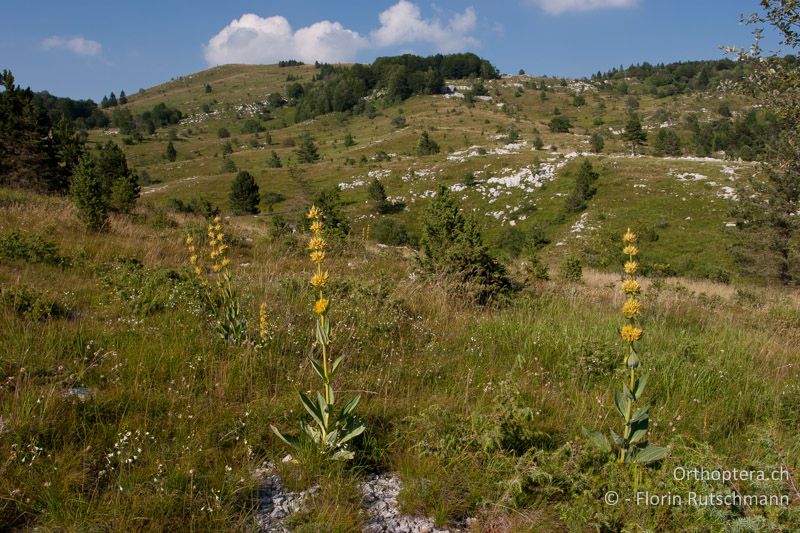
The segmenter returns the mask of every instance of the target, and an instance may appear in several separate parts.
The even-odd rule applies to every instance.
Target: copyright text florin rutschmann
[[[789,506],[791,499],[787,494],[742,494],[737,491],[699,493],[691,490],[686,493],[667,492],[659,493],[648,491],[637,491],[632,498],[622,498],[617,491],[612,490],[605,493],[604,500],[607,505],[617,505],[621,500],[643,506],[699,506],[703,507],[720,506]],[[791,477],[789,471],[784,467],[774,470],[722,469],[706,469],[702,467],[689,467],[677,466],[673,471],[673,480],[678,481],[724,482],[753,481],[759,482],[778,481],[789,481]]]

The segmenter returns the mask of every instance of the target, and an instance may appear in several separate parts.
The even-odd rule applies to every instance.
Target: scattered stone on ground
[[[363,505],[369,515],[369,520],[363,529],[364,533],[442,533],[449,530],[440,530],[435,528],[433,519],[425,517],[415,517],[401,514],[396,500],[402,488],[401,480],[395,475],[373,475],[359,487],[362,497]]]
[[[462,530],[437,529],[433,519],[428,517],[412,516],[402,514],[398,505],[397,498],[402,488],[401,480],[394,474],[371,475],[359,488],[362,497],[362,505],[368,517],[367,522],[363,529],[364,533],[437,533],[458,532]],[[293,492],[286,489],[272,463],[256,472],[263,480],[260,492],[260,503],[256,515],[257,531],[265,533],[290,533],[289,529],[282,522],[292,514],[302,509],[304,500],[319,491],[318,484],[302,492]],[[283,459],[291,461],[291,456]]]

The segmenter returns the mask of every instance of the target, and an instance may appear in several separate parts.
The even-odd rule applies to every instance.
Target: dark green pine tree
[[[674,130],[669,128],[660,128],[656,134],[652,144],[653,155],[661,157],[664,156],[680,156],[682,152],[680,138]]]
[[[174,146],[172,141],[170,141],[167,146],[166,151],[166,155],[167,159],[171,162],[175,161],[177,157],[177,152]]]
[[[369,185],[367,193],[374,205],[375,210],[379,213],[384,213],[388,211],[390,205],[388,201],[384,186],[376,176]]]
[[[100,182],[98,168],[93,156],[87,153],[83,155],[79,161],[72,179],[70,191],[73,201],[77,209],[79,218],[90,230],[100,230],[108,217],[108,206]]]
[[[121,105],[127,104],[128,102],[128,100],[124,90],[122,90],[119,97],[118,102]]]
[[[281,160],[276,152],[272,149],[270,158],[267,161],[267,166],[270,168],[281,168],[282,164]]]
[[[595,194],[596,190],[593,184],[598,179],[598,174],[594,170],[590,162],[586,159],[584,159],[576,176],[574,188],[566,198],[565,209],[569,212],[579,212],[586,208],[586,202]]]
[[[239,172],[232,183],[229,195],[229,202],[231,211],[236,215],[251,214],[257,214],[259,210],[260,197],[259,188],[252,175],[248,172],[243,170]]]
[[[637,147],[645,145],[647,141],[647,136],[642,127],[640,118],[638,114],[632,111],[628,116],[625,129],[622,135],[623,140],[630,144],[632,155],[636,155]]]
[[[430,137],[428,131],[423,131],[418,141],[416,149],[416,153],[421,156],[437,154],[440,150],[439,145],[432,139]]]
[[[114,211],[120,213],[130,213],[140,195],[139,176],[134,172],[129,172],[128,174],[120,177],[113,182],[108,203],[109,207]]]
[[[121,148],[109,139],[104,145],[100,146],[96,163],[100,188],[105,198],[110,198],[112,186],[116,180],[128,177],[130,172],[125,155]]]
[[[596,132],[591,135],[590,140],[590,145],[592,152],[596,153],[600,153],[603,149],[605,144],[604,137],[600,133]]]
[[[313,163],[320,159],[320,156],[316,145],[313,138],[307,131],[302,137],[300,145],[295,153],[299,161],[303,163]]]
[[[114,92],[111,92],[108,99],[108,106],[111,107],[115,107],[118,105],[118,101],[116,97]]]
[[[0,76],[0,122],[0,184],[7,186],[28,188],[45,192],[62,192],[68,189],[68,176],[59,169],[57,147],[51,134],[51,122],[46,111],[35,103],[34,94],[30,89],[22,89],[14,83],[14,77],[10,71],[4,70]]]
[[[350,222],[342,210],[341,190],[335,185],[321,190],[313,196],[311,204],[316,206],[323,212],[323,220],[327,231],[343,236],[349,234],[351,229]]]
[[[467,219],[463,214],[455,199],[444,185],[440,185],[435,196],[423,215],[420,263],[425,270],[436,275],[441,275],[454,280],[476,298],[479,303],[487,303],[500,294],[506,292],[511,286],[505,267],[492,256],[484,242],[474,219]]]
[[[71,177],[81,157],[85,152],[85,141],[82,135],[75,131],[71,121],[62,116],[52,133],[53,138],[56,148],[60,171],[63,181],[67,183]]]

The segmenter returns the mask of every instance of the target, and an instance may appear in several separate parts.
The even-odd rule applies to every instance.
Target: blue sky
[[[99,100],[104,94],[122,89],[129,93],[217,64],[230,62],[269,63],[288,58],[370,62],[375,56],[407,52],[423,54],[471,50],[492,61],[502,71],[579,77],[601,70],[642,61],[658,62],[721,57],[720,45],[750,46],[750,29],[739,24],[739,15],[757,10],[758,0],[506,0],[469,2],[409,0],[293,1],[245,0],[178,2],[168,0],[127,2],[85,0],[80,2],[0,0],[4,30],[0,35],[0,69],[11,68],[19,84],[59,95]],[[767,45],[776,46],[775,35],[768,35]]]

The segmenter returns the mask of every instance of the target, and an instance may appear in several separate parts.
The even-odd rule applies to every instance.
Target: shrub
[[[263,202],[267,205],[267,210],[270,214],[273,210],[275,205],[286,200],[286,198],[283,194],[275,192],[268,192],[263,195]]]
[[[409,234],[405,226],[401,223],[390,218],[382,217],[376,221],[371,230],[371,235],[374,240],[380,243],[392,246],[416,246],[416,240],[413,235]]]
[[[399,129],[403,128],[407,125],[406,118],[402,115],[399,114],[392,118],[390,122],[391,126],[395,128],[395,129]]]
[[[605,144],[604,137],[600,133],[596,132],[591,135],[590,140],[590,147],[593,153],[600,153],[603,149]]]
[[[562,280],[574,282],[580,282],[582,279],[582,264],[580,259],[576,256],[570,255],[564,259],[559,268],[559,273]]]
[[[566,116],[562,115],[554,116],[548,124],[550,131],[554,133],[568,133],[572,126],[570,120]]]
[[[0,238],[0,258],[7,260],[20,260],[29,263],[40,263],[59,266],[69,266],[69,259],[59,254],[59,250],[57,244],[53,241],[49,240],[38,235],[22,233],[14,230]]]
[[[0,303],[4,307],[14,312],[18,315],[26,319],[39,321],[54,318],[59,318],[68,316],[69,310],[58,302],[50,298],[44,293],[37,291],[26,286],[13,286],[0,289]]]
[[[265,130],[260,121],[256,119],[247,119],[244,123],[241,129],[241,133],[245,134],[252,133],[259,133]]]
[[[231,173],[237,171],[237,167],[233,159],[224,156],[221,169],[223,173]]]
[[[376,176],[369,185],[367,191],[369,197],[373,204],[375,210],[379,213],[384,213],[389,210],[390,204],[387,200],[385,189],[383,185],[379,179]]]
[[[680,156],[682,152],[681,141],[679,136],[673,129],[667,128],[660,128],[657,132],[653,141],[652,147],[653,151],[653,155],[661,157],[662,156],[671,156],[675,157]]]
[[[524,265],[525,281],[528,284],[543,281],[547,281],[550,279],[549,272],[549,268],[547,264],[543,263],[537,254],[531,254],[526,261]]]
[[[202,197],[195,197],[188,202],[184,202],[177,198],[169,198],[167,202],[167,207],[175,211],[183,213],[191,213],[200,215],[207,219],[210,219],[220,214],[220,210],[219,207],[213,204],[208,200]]]
[[[338,236],[343,236],[350,233],[350,222],[342,211],[341,193],[338,186],[333,186],[319,191],[314,197],[312,201],[312,206],[316,206],[323,214],[322,219],[329,234],[338,234]]]
[[[565,203],[565,208],[567,212],[579,212],[586,208],[587,201],[595,194],[596,190],[593,184],[598,178],[598,174],[594,171],[592,166],[588,159],[583,159],[577,175],[573,189],[567,197]]]
[[[272,149],[270,157],[267,161],[267,168],[281,168],[282,164],[281,160],[276,152]]]
[[[230,131],[226,128],[222,127],[218,129],[217,134],[219,138],[226,138],[230,137]]]

